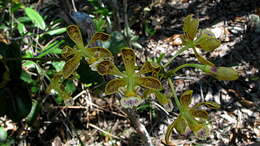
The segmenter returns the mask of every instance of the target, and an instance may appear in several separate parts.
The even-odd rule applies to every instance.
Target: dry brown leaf
[[[168,43],[169,43],[169,44],[174,46],[178,46],[182,44],[181,35],[182,34],[175,34],[163,40]]]

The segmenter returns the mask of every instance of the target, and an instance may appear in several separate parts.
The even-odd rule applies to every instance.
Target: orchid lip
[[[217,72],[217,67],[213,66],[211,69],[212,72]]]

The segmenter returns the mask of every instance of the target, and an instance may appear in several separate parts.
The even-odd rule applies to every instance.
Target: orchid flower
[[[202,56],[197,52],[196,48],[199,48],[205,51],[212,51],[218,47],[219,47],[221,43],[215,36],[211,31],[205,29],[199,31],[198,28],[199,24],[199,20],[197,19],[192,18],[192,15],[188,15],[188,16],[184,18],[184,22],[183,27],[184,34],[181,37],[182,40],[184,45],[190,47],[188,48],[192,48],[198,61],[202,63],[203,64],[207,64],[211,66],[214,66],[214,64],[209,61]]]
[[[87,46],[98,40],[105,41],[109,40],[109,35],[105,33],[99,32],[95,33],[92,37],[89,43],[85,46],[84,45],[81,33],[79,27],[75,25],[71,25],[67,27],[67,33],[71,40],[76,44],[76,48],[72,48],[68,46],[65,46],[65,52],[63,53],[63,57],[67,59],[66,63],[63,69],[63,76],[65,79],[69,77],[78,67],[82,58],[85,57],[88,63],[89,64],[93,64],[95,65],[105,59],[112,58],[112,54],[108,49],[100,47],[89,47]]]
[[[181,95],[180,100],[181,107],[180,110],[180,114],[174,122],[169,126],[168,125],[167,131],[165,136],[165,140],[167,144],[170,144],[170,137],[173,130],[174,128],[180,134],[185,134],[188,128],[192,130],[193,132],[197,137],[202,139],[207,137],[209,133],[209,130],[207,126],[206,122],[208,119],[208,113],[204,110],[198,108],[204,105],[209,108],[216,109],[220,108],[220,105],[219,105],[214,102],[202,102],[198,103],[191,107],[189,106],[191,103],[191,99],[193,91],[191,90],[187,90]]]
[[[138,72],[137,70],[136,72],[136,67],[135,65],[136,61],[136,57],[134,52],[132,49],[128,48],[124,48],[121,52],[122,52],[122,56],[124,65],[125,67],[125,71],[123,72],[119,71],[119,69],[115,66],[113,62],[108,60],[100,62],[97,66],[97,70],[100,75],[116,75],[117,77],[118,78],[112,80],[107,83],[105,89],[105,93],[108,95],[113,94],[117,92],[119,92],[119,88],[123,87],[125,91],[124,92],[124,96],[126,96],[121,99],[121,102],[122,106],[127,108],[137,106],[142,102],[142,99],[138,96],[136,92],[136,88],[137,86],[141,86],[150,89],[159,89],[163,88],[159,80],[154,77],[150,76],[148,77],[142,76],[145,74],[151,72],[156,75],[156,67],[149,63],[145,63]]]

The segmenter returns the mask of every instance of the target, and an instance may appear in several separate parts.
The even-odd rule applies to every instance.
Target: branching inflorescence
[[[199,107],[204,106],[209,108],[216,109],[221,106],[213,102],[200,102],[191,107],[189,105],[191,104],[192,90],[186,90],[178,99],[172,79],[173,76],[175,76],[177,71],[186,67],[190,67],[197,68],[209,75],[219,80],[236,80],[239,76],[237,72],[230,67],[216,67],[214,63],[211,62],[198,53],[197,49],[200,49],[204,51],[212,51],[220,46],[220,41],[216,39],[213,33],[208,30],[199,30],[199,20],[192,17],[192,15],[189,15],[184,18],[184,24],[183,29],[184,33],[181,38],[183,43],[183,48],[178,51],[170,60],[169,62],[161,66],[148,61],[144,63],[140,69],[136,65],[136,57],[133,49],[129,48],[122,48],[121,53],[125,69],[124,71],[120,71],[113,61],[112,53],[108,49],[100,47],[89,47],[84,45],[79,28],[75,25],[71,25],[67,28],[67,32],[72,41],[76,44],[76,48],[72,48],[66,45],[63,57],[67,60],[62,71],[57,73],[54,77],[48,89],[49,92],[52,89],[56,90],[60,95],[67,99],[70,96],[63,90],[62,79],[66,79],[74,73],[79,65],[81,60],[85,59],[94,71],[96,71],[101,75],[112,75],[116,78],[111,80],[106,84],[104,91],[106,95],[118,93],[122,93],[121,104],[124,108],[137,108],[150,94],[154,94],[157,98],[160,104],[164,105],[171,104],[171,97],[173,97],[178,109],[180,113],[176,120],[168,126],[165,137],[166,144],[171,144],[170,137],[174,129],[180,134],[184,134],[190,129],[199,138],[205,138],[209,135],[208,114],[205,110],[200,109]],[[172,70],[166,70],[168,65],[173,62],[176,57],[188,49],[192,49],[199,63],[200,64],[184,64]],[[97,40],[106,41],[109,39],[109,35],[102,33],[95,33],[89,43],[90,44]],[[162,92],[162,85],[160,80],[164,80],[166,79],[171,90],[171,92],[166,94]],[[141,87],[147,88],[148,89],[141,93],[141,92],[137,89]]]

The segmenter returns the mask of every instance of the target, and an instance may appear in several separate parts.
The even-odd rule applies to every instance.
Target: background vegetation
[[[47,93],[46,90],[55,74],[63,69],[65,62],[62,53],[65,45],[71,46],[75,45],[66,33],[66,27],[74,23],[81,28],[84,43],[88,43],[94,32],[104,32],[110,35],[110,40],[105,42],[95,42],[93,46],[97,45],[107,48],[113,53],[115,62],[122,71],[124,66],[120,54],[122,48],[127,47],[133,48],[137,57],[137,65],[143,64],[146,60],[160,64],[166,64],[172,55],[176,53],[182,44],[180,37],[182,33],[183,20],[185,16],[192,14],[200,20],[200,28],[206,28],[212,31],[221,42],[221,46],[211,52],[199,52],[218,66],[232,66],[240,73],[240,78],[235,81],[219,81],[202,73],[198,70],[190,69],[181,70],[178,75],[173,78],[178,97],[187,89],[193,89],[193,104],[203,101],[214,101],[222,106],[217,110],[210,110],[209,120],[212,126],[210,136],[205,140],[198,140],[189,132],[182,136],[173,131],[172,140],[176,145],[187,144],[246,145],[259,142],[260,135],[259,122],[259,108],[260,78],[259,73],[260,43],[260,13],[259,2],[255,0],[175,0],[133,1],[121,0],[57,0],[53,1],[45,0],[0,0],[0,116],[0,139],[1,145],[23,144],[30,145],[141,145],[140,136],[133,129],[126,111],[122,109],[118,95],[105,96],[104,89],[107,82],[111,80],[111,76],[102,77],[88,66],[87,62],[82,61],[76,71],[76,75],[63,81],[63,90],[72,97],[66,100],[56,92]],[[141,122],[146,127],[154,145],[161,145],[167,128],[178,116],[178,109],[173,102],[173,110],[165,111],[153,96],[137,108],[136,112]],[[190,50],[175,59],[168,69],[173,69],[185,63],[192,63],[196,61],[196,57]],[[169,86],[164,86],[165,92],[170,91]]]

